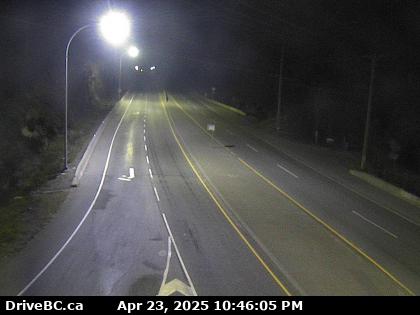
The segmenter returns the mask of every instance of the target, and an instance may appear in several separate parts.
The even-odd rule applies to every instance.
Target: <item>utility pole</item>
[[[317,146],[319,142],[319,129],[320,115],[319,102],[321,102],[322,98],[321,91],[322,93],[322,88],[318,88],[317,91],[318,99],[315,98],[315,102],[314,104],[315,108],[314,113],[315,118],[315,122],[314,141]]]
[[[376,54],[374,54],[371,58],[371,72],[369,88],[368,100],[366,118],[364,134],[362,153],[360,169],[363,170],[366,168],[366,163],[367,151],[369,139],[369,133],[371,116],[372,104],[373,92],[373,88],[377,58]]]
[[[282,90],[283,72],[284,62],[285,48],[285,44],[283,44],[281,51],[280,67],[279,72],[278,94],[277,112],[276,115],[276,130],[279,131],[280,129],[281,112],[282,98]]]

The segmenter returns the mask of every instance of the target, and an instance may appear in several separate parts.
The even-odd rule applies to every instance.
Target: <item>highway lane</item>
[[[292,294],[327,295],[407,295],[417,284],[416,265],[411,272],[404,261],[411,256],[393,257],[397,242],[413,236],[416,231],[412,226],[403,226],[404,230],[394,230],[389,220],[380,221],[380,212],[376,208],[378,219],[363,211],[366,204],[319,178],[303,167],[249,135],[237,116],[190,99],[179,98],[179,105],[171,98],[167,104],[158,92],[127,96],[115,107],[89,162],[79,187],[71,192],[54,219],[24,250],[0,270],[0,293],[7,295],[136,295],[180,294],[193,295],[283,295]],[[393,279],[306,213],[288,194],[311,209],[385,265],[397,277]],[[208,122],[216,123],[215,138],[209,137],[198,125],[205,127]],[[283,195],[266,181],[267,177],[287,193]],[[223,144],[236,144],[228,151]],[[378,226],[398,236],[397,240]]]
[[[275,282],[265,269],[218,210],[214,202],[203,188],[182,154],[178,145],[175,141],[158,94],[148,96],[147,114],[149,118],[147,141],[150,151],[150,161],[153,174],[160,197],[160,207],[167,217],[184,258],[189,267],[189,271],[199,294],[206,295],[282,295],[286,293]]]
[[[400,218],[390,217],[390,213],[383,214],[383,209],[376,209],[377,205],[366,204],[367,200],[360,200],[360,196],[356,196],[329,182],[307,169],[277,152],[273,152],[273,148],[268,147],[244,130],[244,126],[237,124],[238,118],[216,106],[209,110],[210,103],[205,105],[183,99],[182,108],[200,125],[205,128],[206,124],[210,122],[217,122],[215,137],[221,140],[221,144],[235,144],[231,151],[252,164],[251,167],[258,169],[273,181],[276,186],[281,187],[296,199],[302,202],[331,225],[368,253],[383,264],[394,273],[398,274],[397,280],[401,278],[413,288],[418,289],[418,249],[416,241],[418,234],[417,227],[404,222]],[[372,207],[376,216],[385,217],[385,222],[372,215]],[[397,226],[398,239],[391,231]],[[403,288],[404,293],[410,293]],[[175,105],[172,110],[177,111]],[[182,115],[177,114],[180,120]],[[219,115],[214,115],[217,110]],[[187,124],[183,121],[181,125]],[[265,181],[264,185],[269,184]]]
[[[60,249],[81,221],[94,197],[101,180],[102,171],[106,162],[107,156],[105,153],[109,150],[111,140],[125,110],[128,102],[131,98],[124,98],[121,102],[116,105],[110,114],[103,132],[92,155],[90,164],[87,168],[84,175],[79,188],[71,191],[55,216],[47,226],[31,240],[23,250],[9,260],[4,261],[0,269],[0,294],[5,295],[16,295],[42,270]]]
[[[364,249],[384,265],[395,271],[403,281],[418,291],[420,281],[419,277],[420,271],[420,245],[418,241],[420,230],[419,226],[408,220],[351,191],[313,170],[293,160],[252,136],[252,132],[241,129],[234,138],[226,132],[230,138],[225,138],[238,144],[233,150],[253,165],[289,194],[293,196],[318,214],[328,222]],[[213,107],[211,111],[223,113],[221,107]],[[258,152],[247,148],[250,143]],[[278,171],[273,172],[274,166],[280,167]]]
[[[72,191],[55,218],[48,225],[21,253],[1,269],[0,293],[7,295],[115,295],[201,294],[212,295],[281,295],[286,294],[217,209],[215,204],[193,173],[174,138],[169,123],[157,95],[133,95],[124,99],[111,114],[109,121],[93,153],[79,187]]]
[[[158,292],[166,261],[167,233],[160,215],[151,185],[148,180],[143,138],[140,132],[143,124],[142,115],[144,104],[136,99],[126,103],[126,115],[122,117],[120,128],[116,129],[115,138],[109,160],[109,166],[105,174],[103,184],[99,191],[98,197],[89,215],[75,235],[58,257],[41,276],[24,294],[33,295],[89,295],[152,294]],[[96,165],[95,160],[90,160],[88,168]],[[106,156],[111,148],[107,148],[102,154]],[[130,167],[134,171],[130,179]],[[103,165],[97,165],[98,169],[102,169]],[[85,209],[90,206],[87,202]]]

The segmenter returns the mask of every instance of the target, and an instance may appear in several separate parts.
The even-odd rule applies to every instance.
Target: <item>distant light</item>
[[[139,70],[142,72],[145,70],[143,68]]]
[[[126,41],[130,34],[130,22],[126,15],[121,12],[111,11],[104,15],[101,19],[99,24],[100,30],[104,38],[111,44],[115,46],[119,46]]]
[[[139,71],[139,66],[136,65],[135,68],[136,71]]]
[[[135,58],[139,55],[139,50],[138,48],[134,46],[130,46],[127,51],[127,52],[130,57]]]
[[[151,72],[152,71],[156,69],[156,68],[157,67],[153,66],[151,67],[150,68]]]

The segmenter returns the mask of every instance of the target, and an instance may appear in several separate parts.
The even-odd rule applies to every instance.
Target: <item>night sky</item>
[[[419,120],[418,102],[420,69],[418,60],[420,27],[420,4],[416,1],[228,1],[157,1],[133,1],[2,1],[0,17],[2,95],[20,94],[30,88],[46,84],[55,96],[55,106],[62,106],[62,93],[64,77],[64,54],[66,41],[75,29],[84,24],[96,22],[99,16],[110,7],[126,11],[134,22],[132,40],[140,47],[141,57],[138,63],[143,66],[156,65],[159,69],[161,86],[174,90],[209,92],[212,86],[217,88],[216,98],[252,110],[260,108],[265,118],[273,117],[277,101],[278,78],[281,49],[285,44],[284,82],[283,91],[284,114],[299,120],[297,124],[304,135],[310,135],[313,129],[314,113],[318,111],[324,133],[347,138],[356,148],[360,146],[369,84],[371,59],[374,53],[378,56],[375,81],[373,125],[381,138],[397,138],[403,145],[418,132]],[[117,70],[118,52],[104,43],[94,30],[81,35],[74,44],[72,52],[72,69],[75,81],[87,62],[96,62],[106,66],[111,78]],[[410,144],[410,149],[419,150],[420,144]]]

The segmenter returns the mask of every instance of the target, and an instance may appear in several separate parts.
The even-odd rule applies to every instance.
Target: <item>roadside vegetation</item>
[[[367,88],[356,86],[350,88],[335,82],[327,82],[323,84],[312,86],[285,81],[283,85],[281,134],[295,140],[330,148],[331,150],[352,152],[357,158],[361,152],[366,111],[367,93]],[[408,83],[398,88],[390,89],[378,80],[390,81],[392,79],[382,74],[377,78],[376,96],[373,100],[373,114],[371,122],[367,161],[367,171],[372,174],[408,191],[420,196],[420,123],[419,117],[413,114],[416,110],[416,100],[419,93],[417,89]],[[277,104],[276,93],[263,95],[267,91],[262,88],[259,95],[249,95],[237,93],[233,89],[218,90],[214,96],[211,89],[203,90],[202,94],[245,111],[250,118],[269,126],[274,130]],[[316,129],[318,136],[314,137]],[[248,90],[253,90],[251,85]],[[399,80],[407,79],[403,77]],[[358,168],[359,164],[354,165]]]
[[[59,177],[63,170],[63,133],[64,113],[62,104],[56,105],[52,88],[38,86],[24,95],[7,97],[1,101],[0,130],[0,188],[0,258],[10,255],[18,250],[39,231],[57,210],[60,204],[65,198],[68,192],[69,185],[60,187],[55,191],[44,194],[38,192],[49,181]],[[69,164],[74,166],[93,133],[112,106],[114,100],[106,93],[99,66],[91,64],[86,67],[82,80],[78,84],[78,95],[73,101],[69,119]]]

